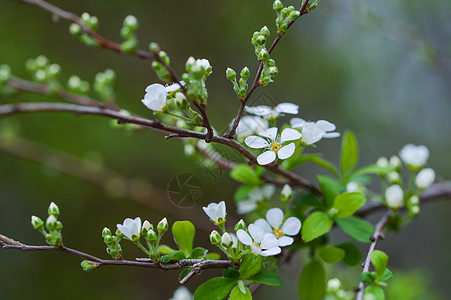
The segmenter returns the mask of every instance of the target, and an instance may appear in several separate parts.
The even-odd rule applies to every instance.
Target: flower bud
[[[121,44],[121,51],[125,53],[131,53],[131,54],[135,52],[137,48],[138,44],[137,40],[133,38],[127,40]]]
[[[185,67],[188,72],[190,72],[192,67],[196,62],[196,61],[193,56],[189,57],[185,64]],[[187,81],[185,80],[184,80],[185,82]]]
[[[402,188],[398,185],[393,185],[389,187],[388,187],[385,192],[385,196],[388,208],[397,209],[401,207],[403,203],[403,198],[404,194]]]
[[[3,64],[1,65],[0,66],[0,84],[1,84],[9,80],[11,76],[11,69],[8,65],[4,64]]]
[[[270,32],[267,26],[265,26],[260,30],[260,34],[267,38],[270,36]]]
[[[41,69],[36,71],[35,76],[36,81],[41,82],[39,83],[43,83],[47,81],[48,77],[47,78],[47,73],[43,70]]]
[[[221,242],[222,238],[220,234],[215,230],[213,230],[210,235],[210,241],[213,245],[217,245]]]
[[[124,237],[123,233],[118,229],[117,229],[115,233],[116,237],[119,239],[123,239]]]
[[[399,184],[401,180],[401,178],[398,172],[391,172],[387,174],[388,181],[392,184]]]
[[[81,28],[78,24],[74,23],[72,23],[69,28],[69,30],[70,34],[76,37],[80,36],[82,32]]]
[[[263,35],[260,34],[256,37],[255,42],[257,45],[261,45],[265,44],[266,40],[266,37]]]
[[[422,190],[427,188],[432,185],[432,184],[435,180],[435,173],[433,169],[431,168],[428,168],[421,170],[417,175],[415,179],[415,183],[418,188]]]
[[[145,237],[149,242],[153,242],[157,240],[158,236],[156,232],[152,229],[148,230],[145,236]]]
[[[288,19],[292,21],[295,21],[298,17],[299,19],[300,13],[299,11],[298,11],[293,11],[289,13]]]
[[[49,61],[47,57],[43,55],[39,55],[35,60],[36,66],[38,69],[42,69],[48,65]]]
[[[275,0],[273,4],[273,10],[276,10],[274,11],[279,12],[284,8],[282,2],[279,0]]]
[[[48,68],[47,72],[49,77],[53,78],[60,74],[61,68],[59,64],[51,64]]]
[[[420,212],[420,207],[417,205],[415,205],[411,207],[408,211],[409,216],[413,218],[417,216]]]
[[[158,233],[161,235],[165,233],[166,231],[167,233],[168,227],[168,223],[166,218],[164,218],[158,223],[157,227]]]
[[[99,265],[96,263],[92,261],[87,260],[83,260],[85,261],[82,261],[81,266],[83,269],[83,270],[87,272],[92,271],[98,268]]]
[[[233,242],[232,238],[229,233],[225,232],[222,236],[221,241],[221,245],[226,248],[230,248],[233,244]]]
[[[268,71],[270,76],[272,77],[277,76],[279,72],[278,68],[274,66],[275,67],[270,67]]]
[[[235,231],[237,231],[241,229],[244,230],[246,230],[246,225],[243,219],[242,219],[238,222],[237,222],[234,228]]]
[[[280,198],[283,203],[287,203],[292,199],[293,195],[293,190],[290,185],[286,184],[282,187]]]
[[[57,225],[57,221],[56,217],[52,214],[47,218],[46,223],[46,227],[49,231],[53,231],[55,230]]]
[[[246,81],[250,76],[250,72],[248,67],[244,67],[241,71],[240,75],[243,80]]]
[[[109,245],[115,242],[115,237],[114,237],[110,235],[106,235],[105,234],[104,239],[105,244]]]
[[[158,54],[158,55],[165,64],[168,65],[170,64],[170,59],[168,55],[165,51],[160,51]]]
[[[397,169],[401,168],[401,161],[398,156],[394,155],[392,157],[391,155],[389,162],[389,166],[395,169]]]
[[[42,230],[43,228],[43,226],[44,222],[40,218],[33,215],[31,218],[31,223],[34,229],[38,230]]]
[[[337,291],[341,289],[341,283],[339,279],[337,278],[332,278],[334,279],[330,279],[327,283],[327,293],[336,293]]]
[[[153,225],[147,220],[146,219],[143,223],[142,228],[142,232],[145,236],[146,234],[149,230],[153,229]]]
[[[268,60],[270,56],[268,51],[266,49],[262,49],[259,54],[259,59],[263,61],[264,61]]]
[[[60,213],[58,206],[53,202],[51,202],[50,206],[49,204],[48,213],[50,215],[55,215],[53,216],[58,217]]]
[[[132,15],[129,15],[125,17],[123,24],[124,27],[129,27],[132,31],[136,31],[138,28],[138,21],[136,17]]]
[[[416,195],[413,196],[408,199],[408,203],[413,206],[414,205],[418,205],[420,204],[420,200],[418,196]]]
[[[149,44],[149,48],[152,53],[157,54],[161,51],[161,49],[158,43],[152,42]]]
[[[226,73],[226,78],[231,81],[235,81],[236,77],[236,73],[233,69],[229,68],[227,68]]]

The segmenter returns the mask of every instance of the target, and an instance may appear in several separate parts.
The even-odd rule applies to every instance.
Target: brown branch
[[[188,266],[193,266],[193,270],[196,270],[197,273],[205,269],[218,268],[223,268],[232,267],[233,263],[227,260],[188,259],[184,259],[172,264],[153,263],[147,259],[137,259],[137,261],[123,260],[104,260],[86,253],[70,248],[63,246],[58,248],[51,246],[41,246],[27,245],[0,234],[0,245],[5,249],[14,249],[22,251],[60,251],[94,262],[97,268],[100,267],[109,265],[118,266],[129,266],[153,268],[164,270],[175,270],[182,269]],[[181,284],[184,284],[195,275],[195,273],[185,280],[180,281]]]
[[[245,111],[246,104],[253,93],[260,85],[259,80],[260,82],[260,77],[263,70],[264,63],[261,61],[259,61],[259,66],[255,77],[252,85],[248,91],[246,97],[242,100],[237,114],[233,122],[225,136],[232,139],[235,135],[236,130],[241,119]],[[267,50],[270,55],[279,42],[283,35],[284,34],[277,33],[277,35],[273,41],[269,49]],[[299,18],[304,15],[308,13],[308,11],[306,8],[310,0],[305,0],[305,1],[299,10],[300,14]],[[295,21],[290,21],[287,25],[287,29],[289,29]]]

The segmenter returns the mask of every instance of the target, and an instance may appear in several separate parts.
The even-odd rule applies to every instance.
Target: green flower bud
[[[134,38],[132,38],[127,40],[121,44],[121,51],[125,53],[129,53],[132,54],[136,52],[138,44],[137,40]]]
[[[238,222],[237,222],[234,228],[235,231],[237,231],[241,229],[244,230],[246,230],[246,225],[243,219],[242,219]]]
[[[0,66],[0,84],[1,84],[8,81],[11,77],[11,69],[8,65],[4,64],[3,64],[1,65]]]
[[[105,237],[104,235],[104,240],[105,244],[110,245],[114,243],[115,241],[115,237],[114,237],[110,235],[106,235]]]
[[[149,44],[149,48],[152,53],[157,54],[161,51],[161,49],[159,45],[160,44],[154,43],[156,42],[152,42]]]
[[[282,24],[279,29],[281,33],[285,33],[288,29],[288,28],[287,24]]]
[[[284,8],[281,10],[281,14],[283,20],[284,19],[287,17],[288,13],[289,13],[288,8]]]
[[[272,77],[277,76],[279,72],[278,68],[274,66],[275,67],[270,67],[268,70],[270,76]]]
[[[272,67],[275,66],[275,61],[272,59],[268,59],[267,64],[268,67]]]
[[[76,37],[79,37],[82,33],[81,27],[77,24],[76,23],[72,23],[69,28],[69,30],[70,34]]]
[[[187,72],[190,72],[192,67],[196,62],[195,58],[191,56],[191,57],[188,58],[185,65],[185,68]]]
[[[52,64],[48,67],[47,72],[47,73],[50,78],[54,78],[54,77],[58,76],[61,70],[61,66],[58,64]]]
[[[38,230],[42,230],[43,228],[44,222],[40,218],[33,215],[31,218],[31,223],[34,229]]]
[[[35,77],[36,81],[43,83],[47,81],[48,77],[47,78],[47,74],[44,70],[40,69],[38,70],[37,70],[34,77]]]
[[[218,245],[221,241],[222,238],[220,234],[215,230],[213,230],[210,235],[210,242],[214,245]]]
[[[288,19],[292,21],[295,21],[298,17],[299,19],[300,13],[299,11],[298,11],[293,11],[289,13]]]
[[[60,213],[58,206],[53,202],[51,202],[50,206],[49,204],[48,213],[50,215],[55,215],[53,216],[58,217]]]
[[[49,63],[49,61],[47,57],[43,55],[39,55],[35,60],[36,66],[38,69],[42,69],[46,67]]]
[[[55,231],[57,226],[57,220],[55,216],[56,215],[51,214],[47,219],[46,222],[46,228],[50,231]]]
[[[227,68],[226,73],[226,78],[231,81],[235,81],[236,77],[236,73],[233,69],[229,68]]]
[[[418,205],[414,205],[408,209],[408,211],[409,217],[414,218],[418,216],[420,212],[420,206]]]
[[[281,193],[280,198],[283,203],[287,203],[292,199],[293,195],[293,190],[290,185],[286,184],[285,184],[281,191]]]
[[[245,89],[244,87],[239,90],[239,95],[241,99],[244,99],[246,97],[247,93],[247,86]]]
[[[88,23],[91,17],[89,13],[85,12],[83,13],[82,14],[80,18],[81,22],[85,23],[86,24]]]
[[[129,27],[125,27],[125,26],[121,28],[120,33],[121,37],[124,39],[132,39],[134,37],[133,30]]]
[[[37,65],[35,59],[31,58],[26,61],[25,66],[27,70],[27,71],[31,72],[35,72],[37,69]]]
[[[170,63],[170,59],[166,52],[164,51],[160,51],[158,54],[159,56],[166,65],[169,65]]]
[[[267,39],[266,38],[264,35],[259,35],[255,40],[256,44],[259,45],[264,45]]]
[[[112,233],[111,230],[109,228],[105,227],[102,231],[102,237],[104,237],[108,235],[110,235],[111,237]]]
[[[157,228],[159,234],[162,235],[166,232],[167,232],[168,228],[168,223],[166,218],[164,218],[158,223]]]
[[[124,237],[124,236],[120,230],[118,228],[115,233],[116,237],[119,239],[123,239]]]
[[[84,34],[80,36],[80,38],[81,42],[85,44],[86,46],[91,47],[97,47],[99,46],[98,42],[89,36],[85,34]]]
[[[87,260],[83,260],[85,261],[82,261],[81,266],[82,267],[84,271],[89,272],[94,270],[98,268],[99,266],[98,264],[92,261]]]
[[[158,236],[156,232],[152,229],[151,229],[147,231],[147,234],[145,234],[145,238],[150,242],[155,242],[157,240]]]
[[[264,61],[268,60],[270,56],[268,51],[266,49],[262,49],[259,54],[259,60]]]
[[[59,221],[57,221],[56,224],[55,230],[57,231],[61,231],[63,228],[63,224]]]
[[[129,15],[125,17],[123,24],[124,27],[128,27],[129,28],[133,31],[135,31],[137,30],[139,26],[138,21],[136,17],[132,15]]]
[[[270,32],[267,26],[265,26],[260,30],[260,34],[264,36],[266,38],[268,38],[270,36]]]
[[[221,239],[221,245],[226,248],[230,248],[233,244],[233,242],[232,238],[229,233],[225,232],[222,236]]]
[[[146,219],[143,223],[142,228],[142,232],[145,236],[146,234],[149,230],[153,229],[153,225],[147,220]]]
[[[278,13],[284,8],[282,2],[279,0],[275,0],[273,4],[273,10],[274,10]]]
[[[248,67],[244,67],[241,71],[240,75],[243,80],[246,81],[250,76],[250,72]]]
[[[175,101],[177,108],[182,109],[186,109],[186,108],[189,104],[187,100],[186,99],[185,95],[181,92],[177,92],[175,95]]]

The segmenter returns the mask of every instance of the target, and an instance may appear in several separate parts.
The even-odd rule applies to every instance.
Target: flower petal
[[[301,118],[293,118],[290,120],[290,124],[292,128],[301,128],[306,124],[308,123],[303,119]]]
[[[261,116],[265,116],[271,114],[273,110],[268,106],[264,105],[262,105],[253,107],[246,106],[246,112],[256,115]]]
[[[279,247],[274,247],[272,248],[271,248],[267,250],[261,252],[260,255],[265,256],[270,256],[277,255],[281,253],[281,248]]]
[[[277,135],[278,129],[277,127],[272,127],[267,129],[266,129],[259,132],[258,134],[264,137],[268,138],[273,141],[275,141]]]
[[[291,237],[285,236],[283,236],[278,239],[279,241],[279,246],[282,247],[288,246],[292,244],[294,241],[295,240]]]
[[[261,154],[257,157],[257,161],[259,165],[266,165],[272,163],[276,158],[276,153],[273,151],[267,151]]]
[[[261,228],[262,228],[265,233],[271,233],[272,231],[272,229],[268,222],[265,219],[261,218],[254,222],[255,225]]]
[[[302,140],[305,144],[309,145],[313,144],[317,142],[321,139],[324,132],[317,127],[315,123],[308,123],[303,127],[302,132]]]
[[[240,214],[245,214],[253,211],[256,210],[257,206],[256,202],[251,200],[246,200],[242,201],[241,200],[238,204],[237,202],[237,213]]]
[[[245,140],[246,145],[254,149],[260,149],[269,146],[269,143],[264,139],[260,137],[256,136],[248,136]]]
[[[334,131],[336,128],[336,126],[332,123],[325,120],[318,120],[316,123],[317,127],[323,131],[327,132],[330,131]]]
[[[295,129],[289,128],[287,128],[282,131],[281,136],[280,143],[282,144],[287,141],[291,141],[296,140],[301,138],[301,133]]]
[[[252,239],[250,235],[245,231],[241,229],[237,231],[237,236],[240,242],[245,245],[252,245]]]
[[[278,157],[281,159],[286,159],[290,157],[294,154],[296,148],[294,143],[289,143],[291,144],[282,147],[278,152]]]
[[[146,93],[144,97],[145,98],[141,100],[144,105],[148,108],[154,111],[160,111],[164,108],[166,104],[167,92],[164,86],[160,84],[156,83],[155,84],[149,85],[146,89]]]
[[[250,224],[248,228],[249,233],[255,243],[259,244],[261,243],[263,239],[265,234],[262,228],[259,227],[253,224]]]
[[[325,138],[335,138],[340,136],[340,133],[338,132],[325,132],[327,133],[323,133],[322,137]]]
[[[260,247],[263,249],[268,249],[279,246],[279,242],[277,238],[274,234],[270,233],[266,233],[263,238],[262,243],[261,241]]]
[[[295,104],[291,103],[281,103],[276,106],[275,111],[282,113],[293,114],[298,114],[299,108],[299,106]]]
[[[268,222],[272,227],[273,228],[279,228],[282,223],[284,214],[283,215],[283,211],[279,208],[271,208],[273,209],[269,209],[266,214],[266,218]]]
[[[298,234],[301,228],[301,222],[298,218],[294,217],[289,217],[284,223],[282,227],[282,232],[286,235],[288,235],[293,236]]]

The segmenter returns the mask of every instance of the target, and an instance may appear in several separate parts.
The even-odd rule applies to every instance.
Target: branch
[[[263,70],[264,63],[261,61],[259,61],[259,66],[255,77],[253,83],[248,92],[246,96],[241,102],[238,112],[233,122],[225,136],[232,139],[235,135],[236,129],[245,111],[246,104],[253,93],[260,85],[259,81],[261,74]],[[282,38],[283,34],[278,33],[276,37],[268,50],[270,55],[280,40]],[[300,14],[299,18],[304,15],[308,13],[306,7],[310,0],[305,0],[305,1],[299,10]],[[287,25],[287,29],[289,29],[295,21],[290,21]]]
[[[182,269],[188,266],[192,266],[196,273],[197,274],[204,269],[233,267],[233,263],[227,260],[188,259],[184,259],[172,264],[153,263],[147,259],[137,259],[137,261],[123,260],[104,260],[86,253],[70,248],[63,246],[58,248],[51,246],[41,246],[27,245],[0,234],[0,245],[5,249],[14,249],[22,251],[60,251],[94,262],[97,268],[108,265],[119,266],[129,266],[153,268],[164,270],[175,270]],[[184,284],[195,275],[195,273],[185,280],[186,277],[179,283]]]

